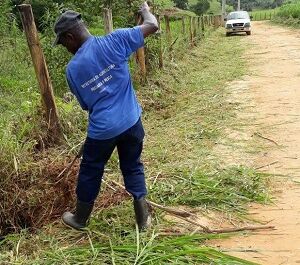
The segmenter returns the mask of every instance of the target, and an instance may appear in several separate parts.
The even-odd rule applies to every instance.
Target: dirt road
[[[300,264],[300,185],[294,182],[300,182],[300,31],[272,26],[266,22],[256,22],[253,26],[253,35],[245,38],[241,41],[250,48],[245,55],[250,64],[250,74],[240,80],[230,84],[235,96],[241,101],[246,101],[252,105],[253,112],[247,115],[253,116],[260,127],[259,132],[264,132],[262,140],[269,141],[270,147],[251,158],[251,163],[257,166],[273,164],[261,169],[268,172],[286,175],[282,177],[276,195],[275,204],[267,207],[253,206],[250,211],[253,217],[266,221],[276,226],[276,230],[253,233],[214,243],[224,250],[228,250],[230,254],[262,264],[274,265],[279,264]],[[253,127],[251,133],[256,132]]]

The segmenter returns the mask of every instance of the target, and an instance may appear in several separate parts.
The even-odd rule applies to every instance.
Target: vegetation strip
[[[238,106],[229,103],[225,83],[244,74],[245,64],[240,56],[244,49],[239,43],[239,37],[225,38],[222,30],[216,32],[197,48],[184,56],[177,63],[170,61],[165,67],[165,71],[157,74],[149,80],[149,85],[138,88],[138,95],[142,100],[145,111],[144,115],[145,125],[148,135],[144,158],[149,184],[149,198],[166,205],[180,205],[199,206],[228,211],[237,210],[244,213],[246,203],[253,201],[265,202],[268,198],[265,182],[266,175],[260,174],[251,169],[240,167],[227,168],[220,165],[220,160],[213,150],[218,139],[225,137],[224,131],[226,127],[236,126],[235,110]],[[166,262],[170,264],[200,263],[237,264],[253,264],[224,254],[203,246],[205,240],[224,236],[222,235],[205,235],[181,236],[174,238],[157,237],[155,232],[139,235],[133,232],[133,215],[130,202],[121,197],[118,206],[97,212],[91,220],[90,229],[86,234],[80,234],[62,228],[55,223],[32,235],[25,231],[19,234],[12,234],[0,243],[0,262],[18,262],[24,264],[66,264],[70,262],[78,264],[87,264],[87,260],[96,264],[110,263],[115,264],[157,264]],[[114,156],[107,167],[106,178],[118,180],[117,158]],[[161,213],[156,213],[156,224],[154,228],[167,231],[174,227],[174,223],[165,221]],[[102,195],[106,196],[108,190],[104,185]]]

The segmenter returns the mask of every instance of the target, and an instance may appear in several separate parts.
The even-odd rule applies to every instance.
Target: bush
[[[283,18],[290,18],[299,19],[300,17],[300,3],[297,3],[293,4],[288,4],[281,7],[280,8],[278,12],[277,11],[277,16]]]

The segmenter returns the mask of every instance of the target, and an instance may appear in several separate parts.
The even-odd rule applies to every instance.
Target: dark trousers
[[[140,159],[143,147],[144,130],[140,118],[139,121],[132,127],[118,136],[107,140],[98,140],[87,137],[84,145],[82,162],[81,162],[76,192],[78,200],[85,202],[93,202],[99,193],[105,165],[109,159],[115,147],[117,148],[120,164],[120,168],[122,172],[126,189],[135,199],[139,199],[145,196],[147,192],[145,182],[144,170],[143,165]]]

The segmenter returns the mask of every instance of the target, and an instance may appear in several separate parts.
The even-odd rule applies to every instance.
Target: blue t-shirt
[[[144,38],[140,26],[128,29],[119,29],[110,34],[103,37],[90,36],[80,48],[69,63],[66,72],[68,84],[72,92],[76,97],[83,109],[89,111],[89,116],[88,137],[95,139],[103,140],[112,138],[122,133],[134,125],[140,117],[142,111],[140,106],[137,101],[130,75],[128,63],[129,56],[136,50],[144,45]]]

